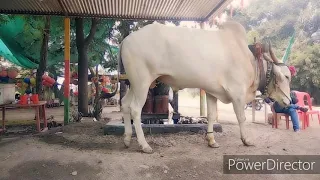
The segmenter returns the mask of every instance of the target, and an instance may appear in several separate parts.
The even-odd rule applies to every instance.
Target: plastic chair
[[[289,115],[288,115],[284,113],[276,113],[273,107],[274,106],[271,106],[271,110],[273,115],[272,126],[272,128],[276,128],[277,130],[279,121],[280,119],[281,121],[281,117],[285,117],[286,125],[286,129],[289,129],[289,119],[290,121]],[[298,115],[300,120],[302,123],[302,128],[300,129],[305,129],[306,127],[306,114],[304,112],[297,110]]]
[[[272,128],[276,128],[277,130],[278,126],[279,120],[281,120],[281,117],[285,117],[286,125],[286,129],[289,129],[289,116],[287,114],[281,113],[276,113],[273,107],[274,106],[271,106],[271,110],[273,115],[272,124]]]
[[[307,106],[309,110],[306,113],[306,124],[308,128],[310,124],[309,121],[309,119],[310,115],[312,120],[313,120],[313,116],[312,115],[316,114],[318,117],[319,125],[320,123],[320,111],[317,110],[313,110],[312,107],[312,103],[310,95],[306,92],[303,92],[295,91],[299,100],[299,104],[298,105],[302,107],[306,107],[304,99],[306,96],[307,100],[308,105]]]

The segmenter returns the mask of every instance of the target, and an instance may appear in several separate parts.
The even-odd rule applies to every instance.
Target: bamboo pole
[[[70,111],[69,112],[70,104],[70,18],[65,18],[64,21],[64,38],[65,44],[64,55],[65,61],[64,86],[64,125],[66,125],[69,123]]]

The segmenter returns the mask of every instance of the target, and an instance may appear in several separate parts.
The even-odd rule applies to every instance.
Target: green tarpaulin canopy
[[[9,19],[4,23],[0,24],[0,55],[9,61],[15,64],[24,68],[31,69],[37,69],[40,58],[40,53],[41,49],[43,32],[42,31],[44,28],[44,21],[38,20],[40,19],[31,18],[27,20],[22,16],[14,16],[0,15],[5,19]],[[61,41],[55,41],[56,44],[53,44],[50,40],[49,44],[48,61],[47,65],[48,67],[59,63],[63,63],[64,59],[63,28],[63,18],[59,17],[51,17],[51,22],[50,33],[56,35],[49,38],[60,37]],[[77,62],[77,53],[76,48],[71,48],[70,61],[72,62]],[[94,57],[95,53],[89,50],[88,55],[89,59]],[[112,53],[117,53],[118,48],[111,45]],[[52,54],[52,48],[55,49]],[[104,49],[107,51],[108,46]]]
[[[0,56],[1,56],[13,63],[19,66],[30,69],[37,68],[38,64],[32,61],[31,59],[27,58],[24,50],[21,46],[17,41],[18,40],[23,40],[23,37],[21,37],[21,33],[23,30],[24,23],[23,19],[17,17],[13,20],[11,20],[6,23],[0,25]]]

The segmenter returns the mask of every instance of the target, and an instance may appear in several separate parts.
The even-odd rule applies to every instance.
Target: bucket
[[[155,102],[154,109],[154,113],[164,114],[168,113],[168,107],[169,99],[168,95],[162,95],[158,96],[155,96],[155,100],[154,104]]]
[[[148,97],[142,110],[143,114],[144,113],[152,114],[153,112],[153,105],[154,101],[152,97],[153,96],[148,96]]]
[[[15,84],[1,84],[0,82],[0,105],[7,104],[9,104],[15,101]]]
[[[19,104],[23,105],[27,104],[28,100],[28,95],[21,95],[20,98]]]
[[[33,104],[38,104],[39,102],[39,98],[38,94],[33,94],[31,97],[31,102],[32,100]]]

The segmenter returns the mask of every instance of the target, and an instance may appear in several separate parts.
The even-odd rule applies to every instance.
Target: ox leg
[[[127,94],[123,97],[121,101],[122,105],[121,110],[123,112],[123,116],[125,128],[124,137],[124,143],[126,147],[129,147],[130,145],[132,134],[131,116],[130,105],[132,102],[133,96],[132,90],[128,89],[128,90]]]
[[[239,125],[240,129],[240,133],[241,139],[244,145],[247,146],[253,146],[253,143],[249,140],[248,135],[247,128],[246,130],[245,123],[246,119],[245,114],[244,108],[243,108],[245,105],[245,100],[243,99],[237,99],[233,102],[233,106]]]
[[[147,95],[149,88],[150,83],[141,84],[140,83],[138,88],[134,88],[133,86],[133,100],[130,106],[131,114],[132,117],[134,121],[135,133],[136,131],[137,139],[139,144],[142,148],[142,151],[146,153],[153,153],[153,150],[146,141],[143,130],[142,131],[141,120],[141,115],[142,109],[145,103],[147,96]],[[143,86],[146,84],[148,84],[147,86]]]
[[[207,114],[208,122],[207,137],[208,145],[213,148],[218,148],[219,146],[219,144],[215,141],[213,131],[213,125],[215,121],[216,123],[217,117],[217,98],[209,94],[206,94],[207,98]]]

